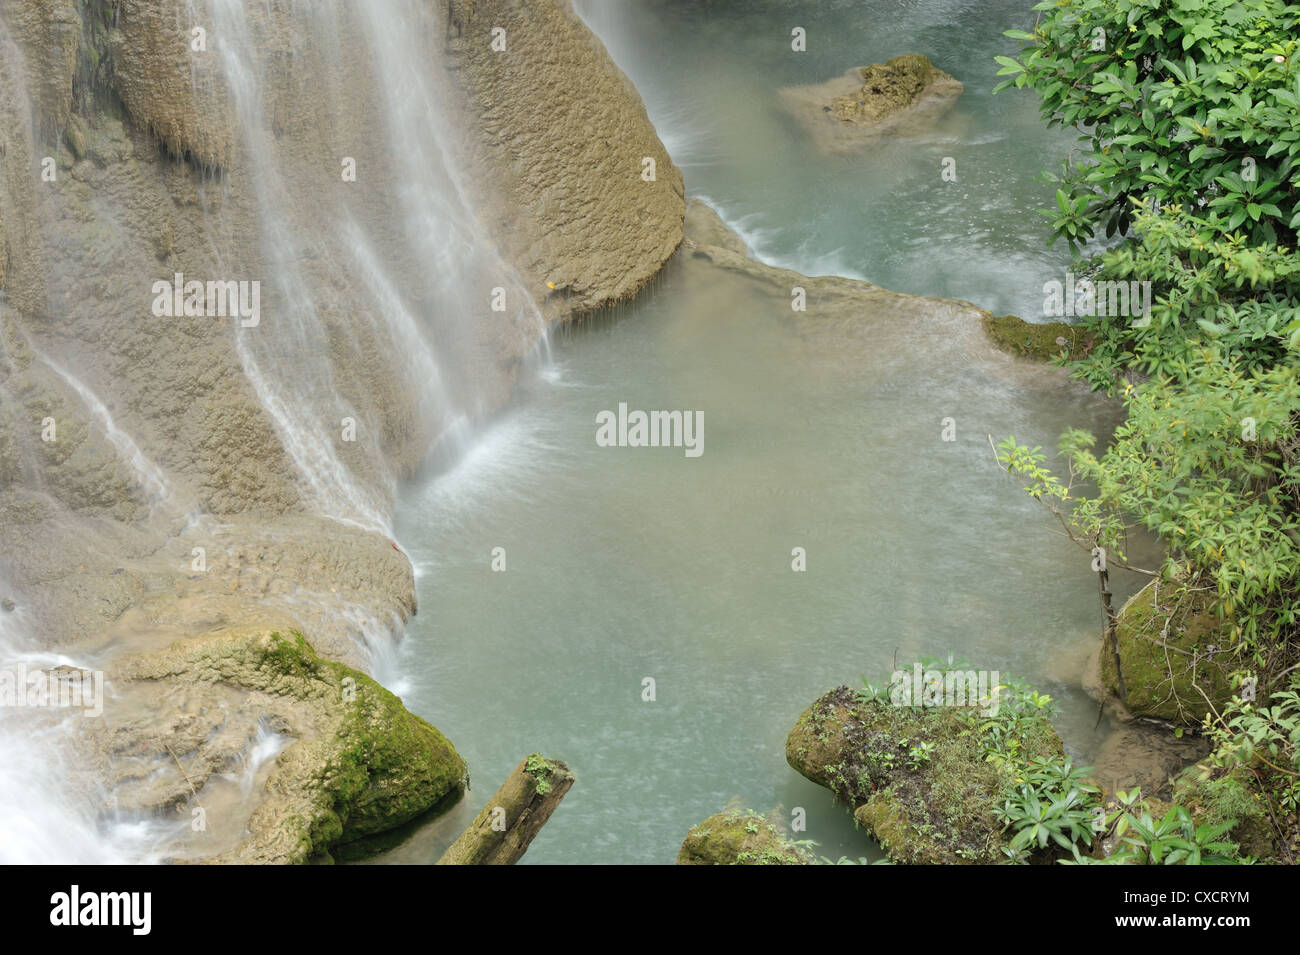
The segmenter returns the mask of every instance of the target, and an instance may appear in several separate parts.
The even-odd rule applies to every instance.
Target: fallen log
[[[516,767],[471,824],[437,861],[436,865],[512,865],[522,856],[576,779],[566,763],[531,754]]]

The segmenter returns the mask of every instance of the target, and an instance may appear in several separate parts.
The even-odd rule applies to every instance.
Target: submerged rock
[[[1092,778],[1106,791],[1141,789],[1142,793],[1151,796],[1167,795],[1174,780],[1183,769],[1206,755],[1209,745],[1204,738],[1188,734],[1179,737],[1164,727],[1135,722],[1118,727],[1101,746],[1092,762],[1093,767]]]
[[[765,817],[751,810],[730,810],[713,815],[691,829],[684,840],[676,861],[677,865],[806,865],[815,864],[816,860],[806,849],[793,843],[780,828]]]
[[[937,68],[922,54],[906,54],[880,64],[850,70],[842,76],[821,84],[796,87],[781,91],[781,104],[803,125],[821,148],[829,150],[848,148],[868,143],[888,133],[913,133],[930,125],[949,108],[965,87],[953,77]]]

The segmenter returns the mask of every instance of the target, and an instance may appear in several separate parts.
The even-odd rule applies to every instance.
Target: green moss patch
[[[1229,677],[1236,665],[1232,656],[1222,649],[1228,642],[1221,622],[1209,607],[1209,601],[1179,588],[1159,588],[1153,582],[1126,603],[1119,613],[1116,637],[1127,693],[1126,706],[1133,715],[1153,717],[1188,726],[1199,726],[1210,710],[1207,698],[1220,710],[1231,696]],[[1099,659],[1102,682],[1114,694],[1120,694],[1113,654],[1102,647]]]
[[[677,858],[677,865],[814,865],[816,860],[808,851],[790,841],[783,831],[767,818],[751,810],[732,810],[713,815],[688,831]]]
[[[393,841],[374,838],[394,831],[463,791],[467,778],[466,765],[449,741],[433,726],[404,707],[400,699],[365,674],[338,662],[321,658],[302,634],[247,627],[213,632],[197,639],[178,643],[161,655],[139,658],[129,671],[135,679],[177,679],[195,684],[222,683],[265,694],[268,709],[274,709],[295,742],[283,751],[266,783],[266,796],[250,820],[250,836],[236,861],[291,863],[331,861],[337,849],[348,859],[387,847]]]
[[[1012,354],[1042,361],[1063,357],[1070,360],[1077,360],[1087,356],[1093,347],[1093,335],[1079,327],[1057,322],[1039,324],[1027,322],[1015,316],[996,316],[986,313],[981,320],[986,332],[997,347]]]

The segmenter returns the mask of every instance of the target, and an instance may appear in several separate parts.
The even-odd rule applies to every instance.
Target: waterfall
[[[455,136],[437,56],[440,33],[428,4],[409,0],[354,5],[340,0],[293,5],[289,55],[277,46],[282,41],[266,12],[245,0],[192,0],[194,22],[210,23],[211,52],[237,119],[239,152],[230,175],[246,182],[257,207],[263,264],[273,295],[260,326],[235,330],[238,356],[297,470],[307,503],[322,514],[391,536],[391,505],[396,483],[378,436],[387,423],[349,406],[338,373],[355,356],[363,362],[371,344],[383,359],[382,370],[432,441],[456,434],[461,420],[483,411],[472,380],[448,381],[447,367],[466,363],[481,332],[471,318],[482,311],[481,287],[518,282],[467,204],[464,181],[456,159]],[[279,142],[275,112],[281,85],[301,75],[311,77],[310,93],[329,127],[317,136],[333,154],[307,157]],[[357,458],[344,459],[334,438],[344,416],[363,421],[364,473],[356,473]],[[514,322],[541,338],[543,320],[528,295],[519,295]],[[320,170],[347,156],[361,166],[356,184]],[[299,194],[309,182],[314,193],[308,203]]]
[[[200,242],[177,247],[185,258],[141,279],[142,287],[182,269],[191,281],[259,283],[261,311],[257,324],[230,322],[231,352],[285,454],[267,467],[290,472],[304,510],[391,538],[396,486],[432,447],[465,449],[484,415],[501,400],[500,370],[546,336],[543,316],[477,216],[442,56],[442,29],[428,0],[271,0],[183,0],[162,32],[203,26],[208,48],[190,57],[194,86],[230,106],[229,151],[217,169],[192,156],[175,159],[176,179],[192,174],[198,202],[178,215],[201,210]],[[0,711],[0,861],[116,862],[153,860],[165,834],[158,825],[105,814],[112,796],[84,789],[61,745],[77,735],[76,718],[61,711]],[[53,332],[33,340],[58,361],[36,354],[78,398],[91,425],[113,447],[154,516],[183,517],[189,485],[179,471],[169,474],[142,449],[160,447],[125,418],[111,379],[88,374],[84,363],[64,355]],[[356,642],[373,674],[400,692],[406,684],[394,649],[405,622],[394,608],[353,603],[307,580],[291,593],[266,596],[262,604],[290,611],[299,604],[324,611]],[[0,614],[0,666],[71,664],[63,656],[33,656],[19,610]],[[246,789],[286,741],[266,728],[250,745],[238,785]],[[191,506],[186,521],[157,522],[158,538],[183,536],[208,519]],[[499,286],[510,290],[511,312],[491,314],[488,294]],[[355,181],[339,173],[348,159],[356,159]],[[193,120],[222,122],[204,112]]]
[[[84,792],[69,783],[77,769],[67,743],[75,731],[76,713],[48,708],[0,705],[0,750],[4,765],[0,778],[0,864],[120,864],[153,860],[152,849],[161,842],[164,826],[156,821],[122,817],[102,810],[109,801],[102,792]],[[82,665],[65,655],[34,650],[25,631],[22,599],[0,580],[0,592],[18,603],[14,610],[0,610],[0,674],[16,682],[23,675],[39,668]]]
[[[308,248],[320,241],[320,233],[294,231],[284,210],[287,185],[282,179],[271,146],[261,81],[264,74],[242,0],[214,0],[210,11],[214,49],[239,122],[248,178],[261,214],[259,226],[280,308],[273,319],[255,329],[241,329],[236,335],[238,353],[246,375],[276,427],[279,436],[305,484],[310,503],[328,516],[387,534],[391,518],[378,495],[362,487],[339,458],[328,435],[331,429],[320,410],[331,403],[322,399],[333,391],[326,330],[319,316],[312,281],[299,265],[305,256],[320,251]],[[194,22],[204,22],[203,12],[191,6]]]
[[[76,392],[98,426],[123,460],[131,467],[136,483],[145,493],[151,510],[173,501],[173,491],[162,470],[146,456],[132,438],[115,424],[109,411],[103,402],[88,386],[45,356],[41,356],[43,362]]]

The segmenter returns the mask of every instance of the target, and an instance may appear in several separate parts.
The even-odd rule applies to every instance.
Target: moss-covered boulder
[[[351,859],[380,844],[373,837],[392,831],[463,792],[468,770],[451,743],[432,725],[404,708],[400,699],[365,674],[343,664],[321,658],[301,633],[252,626],[223,629],[174,644],[161,653],[134,655],[123,660],[113,674],[114,684],[125,697],[138,696],[147,707],[139,718],[101,730],[100,750],[139,805],[169,806],[188,814],[192,807],[203,808],[215,831],[227,816],[213,808],[220,793],[208,794],[207,783],[243,765],[250,737],[268,725],[289,742],[276,759],[242,838],[216,855],[217,861],[285,864],[330,861],[336,848],[353,846],[343,853]]]
[[[1126,708],[1135,717],[1152,717],[1187,726],[1200,726],[1210,709],[1207,699],[1220,711],[1232,695],[1229,678],[1235,666],[1232,656],[1223,650],[1228,642],[1221,623],[1205,598],[1154,581],[1126,602],[1118,614],[1116,638],[1127,693]],[[1100,677],[1105,688],[1117,698],[1120,694],[1114,655],[1103,646],[1099,652]]]
[[[806,849],[793,843],[779,827],[767,818],[751,810],[730,810],[713,815],[691,829],[684,840],[676,861],[678,865],[814,865],[816,860]]]
[[[888,137],[931,135],[937,120],[963,93],[963,84],[919,54],[905,54],[883,63],[852,69],[823,83],[790,87],[779,92],[779,103],[806,132],[814,145],[824,152],[834,153],[852,150]]]
[[[905,54],[889,60],[883,64],[874,64],[859,69],[860,87],[852,92],[834,97],[830,104],[830,115],[842,122],[872,125],[894,116],[917,103],[926,93],[941,89],[948,95],[958,95],[962,90],[962,85],[950,75],[934,66],[928,58],[920,54]]]
[[[843,686],[827,692],[802,714],[787,740],[787,762],[805,777],[828,788],[853,809],[857,822],[870,832],[894,861],[915,864],[993,863],[1003,861],[1003,827],[995,811],[1010,782],[1005,765],[986,760],[983,746],[957,708],[897,706]],[[1063,756],[1061,740],[1046,720],[1028,721],[1018,746],[1025,759]]]
[[[1032,323],[1011,315],[998,316],[986,312],[982,318],[983,328],[993,343],[999,348],[1012,354],[1036,360],[1044,361],[1063,356],[1071,360],[1077,360],[1087,356],[1093,345],[1093,336],[1081,328],[1060,322]]]

